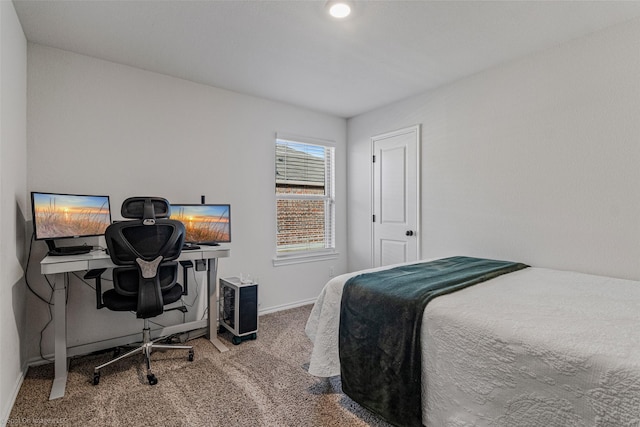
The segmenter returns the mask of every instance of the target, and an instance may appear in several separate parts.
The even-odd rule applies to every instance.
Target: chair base
[[[99,384],[100,378],[100,371],[101,369],[127,357],[140,353],[144,354],[147,368],[147,378],[150,385],[154,385],[158,383],[157,379],[151,370],[151,354],[153,349],[178,349],[189,350],[188,357],[189,362],[194,360],[194,352],[192,346],[178,345],[161,344],[157,343],[167,337],[162,337],[152,341],[150,339],[150,329],[148,319],[144,319],[143,340],[141,345],[128,352],[94,368],[93,385]]]

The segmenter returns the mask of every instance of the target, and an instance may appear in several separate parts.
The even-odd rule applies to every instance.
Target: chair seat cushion
[[[117,293],[113,288],[103,293],[103,302],[104,306],[113,311],[137,311],[137,296],[123,296]],[[177,284],[163,294],[163,304],[167,305],[177,301],[181,298],[183,288],[178,284]]]

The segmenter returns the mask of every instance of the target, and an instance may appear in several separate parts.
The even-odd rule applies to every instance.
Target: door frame
[[[421,244],[422,240],[421,235],[421,169],[421,123],[411,126],[393,131],[387,132],[377,135],[371,137],[371,153],[370,157],[371,163],[371,208],[370,212],[371,226],[371,267],[375,266],[375,224],[373,217],[375,210],[376,197],[375,190],[375,167],[373,157],[375,154],[375,145],[376,141],[414,132],[416,136],[415,142],[416,146],[416,210],[416,223],[415,228],[417,248],[417,258],[421,260]]]

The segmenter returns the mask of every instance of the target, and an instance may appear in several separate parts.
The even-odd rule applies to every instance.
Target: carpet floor
[[[304,331],[311,305],[261,316],[257,340],[232,345],[230,333],[223,333],[218,336],[230,349],[222,354],[204,337],[187,342],[195,349],[195,360],[188,363],[186,350],[156,351],[152,354],[152,369],[158,380],[158,385],[148,386],[144,361],[141,355],[127,358],[103,369],[99,385],[92,385],[93,368],[111,358],[111,352],[73,358],[70,363],[66,392],[63,398],[49,401],[48,397],[53,380],[53,364],[30,367],[6,425],[111,426],[279,426],[390,426],[342,393],[339,377],[315,378],[306,371],[312,346]]]

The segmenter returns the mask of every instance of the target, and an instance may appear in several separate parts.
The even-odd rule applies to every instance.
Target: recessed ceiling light
[[[348,1],[328,1],[327,6],[329,13],[332,17],[341,19],[346,17],[350,15],[351,11],[351,7]]]

